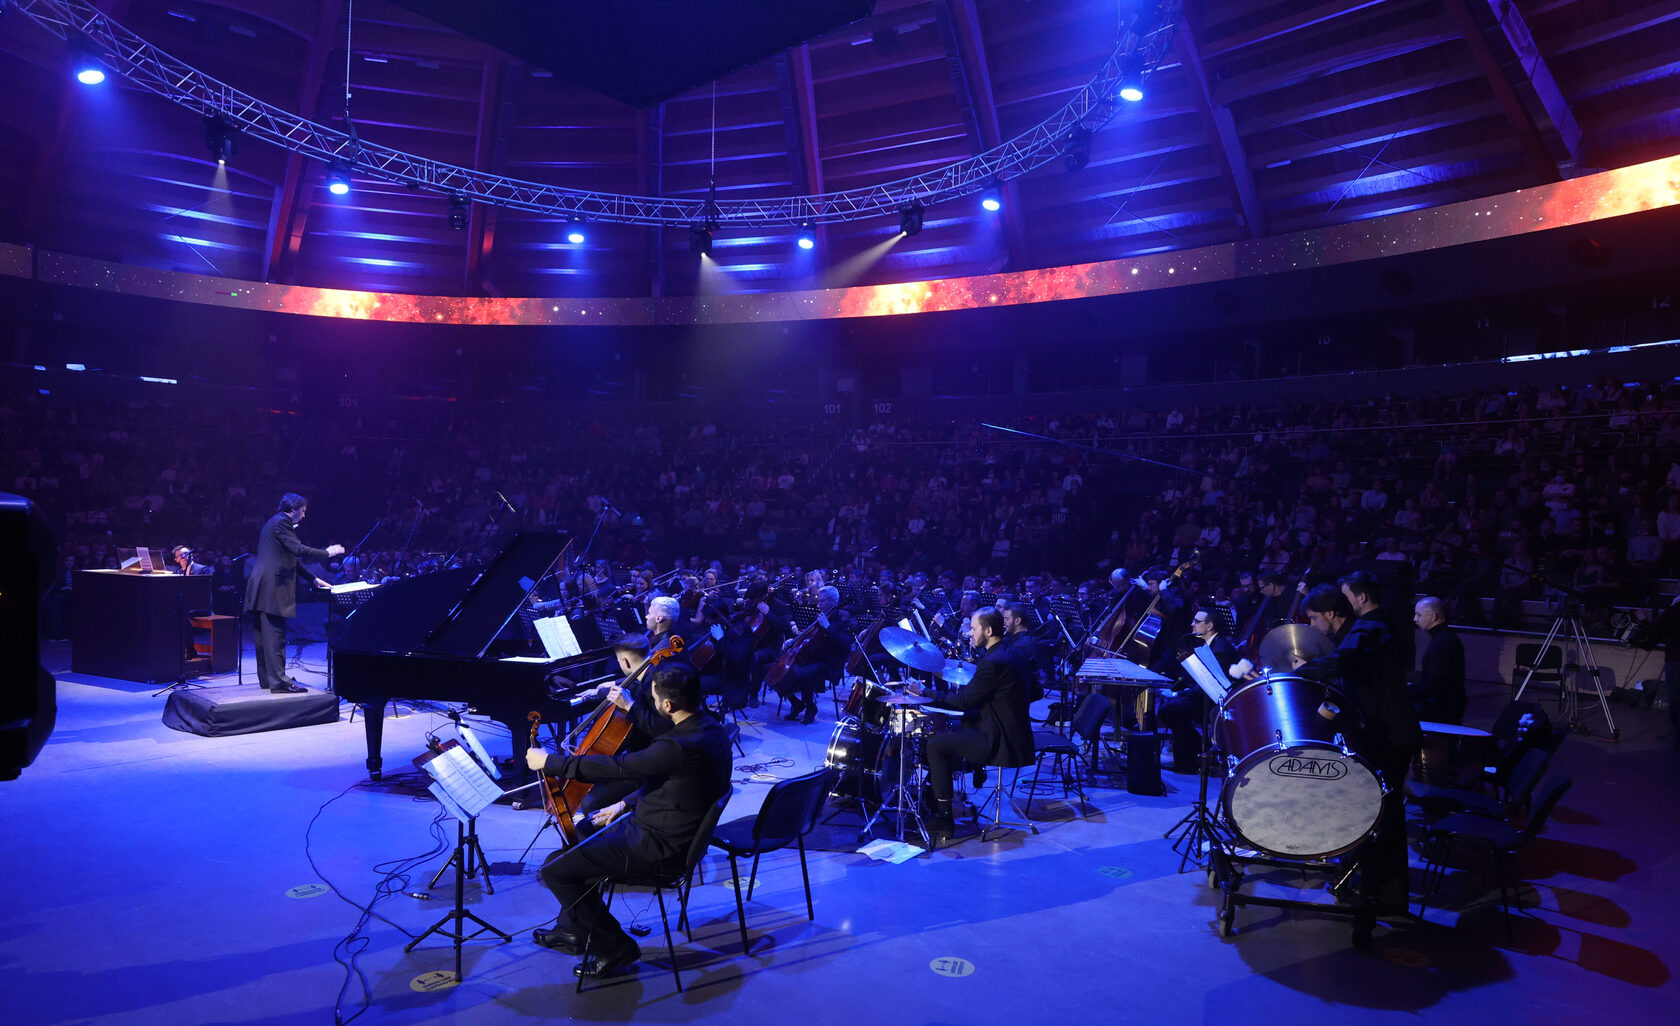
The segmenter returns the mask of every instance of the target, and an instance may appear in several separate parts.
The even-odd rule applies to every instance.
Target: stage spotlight
[[[1141,101],[1144,95],[1143,86],[1144,59],[1142,54],[1134,52],[1127,57],[1122,66],[1119,93],[1120,99],[1133,103]]]
[[[1084,125],[1075,125],[1068,134],[1064,151],[1064,162],[1069,172],[1076,172],[1086,168],[1090,158],[1092,131]]]
[[[338,196],[348,195],[351,188],[351,181],[348,166],[341,162],[336,161],[330,166],[327,178],[329,192]]]
[[[980,207],[987,212],[999,212],[1002,208],[1001,188],[994,186],[988,188],[981,193]]]
[[[901,234],[910,237],[916,236],[922,231],[924,223],[925,207],[919,202],[913,202],[900,210],[899,223]]]
[[[106,73],[100,63],[96,60],[91,42],[78,34],[72,37],[70,41],[73,74],[80,83],[91,86],[102,84],[106,79]]]
[[[696,255],[709,256],[712,251],[712,242],[713,230],[711,225],[697,224],[690,227],[690,251]]]
[[[583,245],[587,239],[583,226],[583,222],[575,218],[570,220],[565,240],[572,245]]]
[[[814,249],[816,242],[816,236],[808,222],[801,225],[796,238],[797,245],[800,249],[808,251]]]
[[[218,115],[211,115],[205,119],[206,141],[207,148],[217,164],[225,166],[237,150],[237,132]]]
[[[452,193],[449,198],[448,221],[451,229],[459,231],[467,228],[469,221],[469,206],[465,197],[458,193]]]

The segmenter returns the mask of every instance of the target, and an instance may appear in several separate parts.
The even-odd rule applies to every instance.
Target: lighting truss
[[[135,85],[206,117],[217,115],[240,132],[325,163],[346,162],[359,174],[475,201],[567,219],[676,228],[714,222],[721,229],[846,222],[896,213],[912,201],[928,205],[974,193],[1060,158],[1068,132],[1077,124],[1094,130],[1115,116],[1122,67],[1142,56],[1146,71],[1152,71],[1166,54],[1180,16],[1180,0],[1165,0],[1153,19],[1137,19],[1121,30],[1117,45],[1093,77],[1050,117],[995,148],[932,172],[878,185],[816,195],[721,201],[631,195],[556,187],[444,163],[376,144],[262,102],[165,53],[82,0],[10,0],[16,11],[60,38],[85,35],[96,58]]]

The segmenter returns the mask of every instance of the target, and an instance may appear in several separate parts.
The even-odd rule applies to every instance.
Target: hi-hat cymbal
[[[945,681],[959,687],[965,686],[973,679],[977,668],[975,664],[969,663],[956,659],[952,659],[947,661],[937,674]]]
[[[1259,649],[1259,663],[1263,668],[1286,673],[1292,671],[1296,659],[1307,661],[1329,653],[1335,649],[1335,644],[1330,637],[1309,625],[1289,623],[1274,628],[1263,637]]]
[[[882,704],[895,707],[905,707],[929,704],[934,700],[930,697],[911,694],[893,694],[879,700]]]
[[[945,668],[946,658],[942,651],[929,639],[903,628],[889,626],[881,629],[877,636],[885,651],[898,662],[911,668],[928,672],[937,672]]]

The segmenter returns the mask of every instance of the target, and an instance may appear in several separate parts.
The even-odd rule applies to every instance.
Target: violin
[[[545,811],[556,823],[561,833],[565,848],[574,845],[580,840],[575,817],[581,802],[594,785],[590,782],[576,779],[561,781],[540,770]],[[604,700],[594,714],[595,718],[572,754],[581,756],[594,755],[610,756],[617,752],[631,732],[632,724],[627,713],[610,700]],[[683,651],[683,640],[674,634],[666,646],[651,655],[643,667],[656,666],[662,660]],[[536,710],[527,714],[530,725],[529,746],[539,748],[538,731],[542,716]]]

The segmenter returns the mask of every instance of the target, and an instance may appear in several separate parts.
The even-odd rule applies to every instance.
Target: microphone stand
[[[421,520],[426,515],[425,508],[419,499],[415,499],[418,511],[406,540],[402,551],[397,560],[395,569],[399,575],[404,567],[413,537]]]

